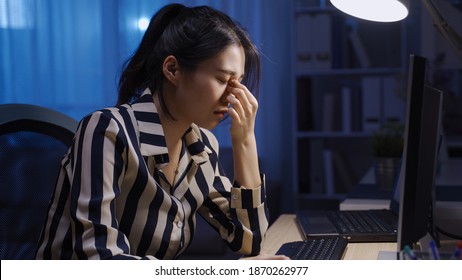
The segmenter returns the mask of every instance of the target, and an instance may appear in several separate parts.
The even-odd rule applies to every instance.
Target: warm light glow
[[[145,32],[149,25],[149,19],[144,17],[138,20],[138,27],[140,31]]]
[[[346,13],[359,18],[368,20],[372,21],[385,22],[392,22],[401,20],[408,16],[408,0],[330,0],[333,5],[340,10]]]

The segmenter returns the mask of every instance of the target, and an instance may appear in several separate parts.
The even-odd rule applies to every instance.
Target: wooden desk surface
[[[283,243],[302,240],[303,236],[295,220],[295,215],[291,214],[283,214],[269,227],[262,248],[261,253],[271,254],[275,254],[279,248]],[[378,257],[379,251],[397,251],[397,243],[349,243],[343,259],[350,260],[376,260]]]

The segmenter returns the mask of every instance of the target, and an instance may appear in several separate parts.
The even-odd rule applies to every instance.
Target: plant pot
[[[389,158],[385,157],[383,158],[376,158],[375,167],[375,177],[376,183],[380,190],[386,190],[384,191],[392,190],[399,172],[399,166],[400,158]]]

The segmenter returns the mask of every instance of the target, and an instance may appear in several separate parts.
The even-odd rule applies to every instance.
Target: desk
[[[269,227],[262,248],[261,253],[270,254],[275,254],[282,244],[287,242],[303,240],[303,236],[298,226],[297,226],[294,214],[283,214]],[[378,257],[379,251],[397,251],[397,243],[349,243],[348,245],[343,259],[348,260],[376,260]]]

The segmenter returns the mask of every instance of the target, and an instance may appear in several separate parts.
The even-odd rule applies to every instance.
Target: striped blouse
[[[127,104],[94,112],[81,121],[73,143],[62,161],[55,191],[51,199],[48,214],[38,246],[36,259],[174,259],[184,252],[194,236],[197,212],[207,220],[234,251],[247,255],[258,255],[262,240],[268,226],[268,213],[265,203],[265,189],[263,175],[261,187],[249,189],[231,182],[225,175],[218,161],[218,142],[211,132],[193,125],[182,137],[183,146],[180,157],[178,179],[173,189],[159,169],[166,165],[169,160],[164,134],[151,93],[147,89],[142,96],[132,104]]]

